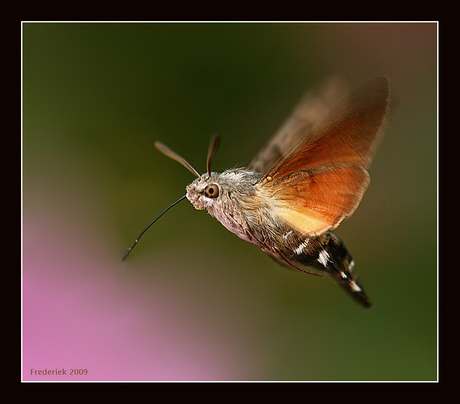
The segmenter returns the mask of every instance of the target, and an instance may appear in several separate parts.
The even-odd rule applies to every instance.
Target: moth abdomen
[[[303,240],[299,240],[297,248],[293,249],[290,255],[290,259],[295,263],[311,267],[322,272],[326,272],[330,276],[358,302],[365,307],[370,307],[371,303],[364,291],[358,279],[354,270],[355,263],[341,239],[335,233],[329,232],[313,238]]]

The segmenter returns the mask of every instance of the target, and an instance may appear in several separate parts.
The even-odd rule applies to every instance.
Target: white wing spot
[[[325,267],[326,267],[330,257],[327,251],[323,250],[319,253],[319,256],[317,260]]]
[[[295,251],[296,254],[299,255],[303,252],[304,248],[306,248],[308,246],[309,240],[307,240],[305,241],[298,246],[298,247]]]

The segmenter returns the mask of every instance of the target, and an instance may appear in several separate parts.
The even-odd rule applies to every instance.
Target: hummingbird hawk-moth
[[[257,246],[280,264],[314,275],[323,276],[304,267],[309,267],[328,274],[358,302],[365,307],[370,307],[371,303],[356,275],[354,268],[355,263],[341,239],[333,231],[341,222],[355,211],[369,183],[368,169],[380,139],[389,108],[390,93],[388,79],[384,77],[377,77],[365,83],[338,102],[345,90],[342,82],[335,78],[315,91],[307,93],[282,127],[258,153],[246,168],[235,168],[219,173],[211,171],[211,163],[219,143],[219,137],[212,138],[208,152],[207,171],[201,175],[184,159],[160,142],[155,143],[156,147],[169,157],[179,162],[198,177],[186,187],[186,194],[163,212],[140,234],[123,259],[126,259],[145,231],[171,207],[186,198],[199,210],[205,209],[228,229],[242,239]]]

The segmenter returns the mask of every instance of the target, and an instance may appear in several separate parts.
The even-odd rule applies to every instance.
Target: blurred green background
[[[191,367],[176,378],[246,380],[437,380],[437,25],[433,23],[344,24],[340,23],[24,23],[23,28],[23,168],[24,256],[33,262],[24,266],[23,278],[40,280],[41,292],[52,297],[57,293],[56,272],[78,301],[83,296],[90,301],[102,325],[107,312],[98,310],[99,296],[109,308],[127,284],[132,293],[133,311],[140,310],[135,324],[151,337],[142,342],[128,338],[109,354],[155,342],[155,322],[149,318],[152,310],[161,316],[165,307],[176,312],[166,363],[174,353],[175,336],[201,341],[214,367],[232,369],[228,374],[210,371],[199,377]],[[371,183],[357,212],[337,230],[353,256],[360,279],[374,306],[369,311],[360,307],[327,278],[317,278],[281,268],[254,247],[237,238],[204,212],[198,212],[184,200],[151,228],[125,263],[119,261],[139,232],[168,205],[182,196],[193,175],[155,150],[154,140],[161,140],[203,173],[210,134],[219,133],[222,141],[212,168],[217,171],[247,164],[272,133],[276,131],[305,91],[332,74],[340,74],[354,86],[378,74],[388,75],[400,102],[371,168]],[[28,344],[28,304],[24,305],[24,361],[40,348]],[[124,374],[127,365],[135,367],[137,358],[125,358],[112,379],[127,380],[141,376]],[[87,290],[95,272],[118,291]],[[164,306],[155,305],[148,299],[166,284]],[[155,373],[146,366],[142,379],[155,380]],[[54,316],[41,309],[38,320]],[[56,330],[43,329],[43,340]],[[61,353],[55,352],[54,367]],[[174,372],[163,376],[174,380]]]

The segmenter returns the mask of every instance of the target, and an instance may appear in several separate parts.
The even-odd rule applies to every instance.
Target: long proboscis
[[[131,247],[128,250],[124,256],[122,260],[123,261],[127,260],[126,259],[130,254],[135,246],[136,246],[140,239],[149,228],[161,217],[170,209],[181,201],[185,199],[187,195],[184,195],[168,207],[158,216],[143,230],[135,240]]]
[[[198,177],[200,176],[196,169],[181,156],[162,143],[157,141],[155,145],[159,151],[160,151],[168,157],[178,162]],[[145,232],[162,216],[170,209],[181,201],[185,199],[186,194],[172,204],[167,208],[145,228],[135,240],[131,247],[130,247],[121,261],[125,261],[139,241]],[[208,151],[207,162],[207,170],[209,177],[211,174],[211,164],[220,142],[219,136],[215,135],[211,139]]]

